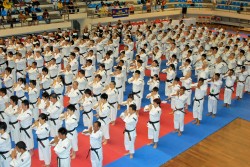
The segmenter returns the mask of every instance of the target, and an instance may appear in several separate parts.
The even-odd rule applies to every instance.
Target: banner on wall
[[[129,15],[129,8],[121,8],[117,9],[112,9],[112,17],[115,18],[124,17],[128,17]]]

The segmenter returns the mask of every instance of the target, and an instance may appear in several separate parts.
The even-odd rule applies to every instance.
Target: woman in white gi
[[[6,132],[7,128],[7,124],[4,122],[0,122],[0,166],[3,167],[9,167],[10,165],[11,158],[10,157],[11,144],[11,140],[8,132]]]
[[[107,144],[108,140],[110,139],[109,128],[110,118],[111,108],[107,101],[108,99],[108,95],[105,93],[104,92],[101,96],[101,98],[98,102],[93,108],[93,109],[97,110],[97,114],[95,115],[98,119],[99,122],[101,122],[101,130],[103,134],[104,140],[103,138],[103,143],[104,145]]]
[[[188,72],[187,72],[185,76],[180,78],[181,83],[182,81],[182,87],[183,85],[186,89],[185,92],[188,97],[187,104],[190,105],[191,103],[191,97],[192,93],[191,84],[192,84],[191,71],[190,71]]]
[[[149,86],[149,91],[153,91],[151,90],[155,87],[159,88],[160,80],[158,75],[156,73],[155,75],[151,77],[149,81],[147,83]]]
[[[152,93],[150,93],[145,97],[148,99],[150,99],[150,105],[146,105],[144,108],[144,112],[151,111],[149,110],[151,103],[153,105],[154,98],[155,99],[160,98],[160,95],[158,94],[159,88],[158,87],[154,87],[151,92]]]
[[[28,100],[24,100],[22,103],[21,109],[20,107],[18,110],[18,115],[17,119],[20,123],[21,126],[20,131],[21,135],[20,136],[21,141],[24,141],[27,147],[27,151],[28,149],[31,153],[34,147],[34,143],[32,131],[31,125],[32,127],[32,113],[30,109],[29,108],[29,102]]]
[[[26,99],[25,94],[25,79],[23,78],[19,78],[17,83],[16,83],[13,85],[14,91],[19,100],[18,103],[20,106],[21,104],[21,102]]]
[[[44,161],[45,165],[45,167],[49,167],[50,166],[51,158],[51,152],[49,138],[50,128],[48,124],[47,125],[48,117],[46,114],[42,113],[39,116],[39,120],[35,122],[32,126],[36,131],[37,136],[38,146],[39,160]]]
[[[67,138],[70,140],[72,147],[71,159],[75,159],[76,155],[76,153],[78,150],[78,134],[76,130],[76,128],[78,125],[77,117],[74,112],[76,111],[76,109],[74,105],[70,104],[69,106],[68,104],[67,111],[65,113],[60,116],[60,118],[65,120],[65,124],[67,131]]]
[[[58,75],[56,79],[53,81],[52,88],[53,89],[55,94],[57,95],[58,99],[62,105],[64,104],[63,97],[64,97],[63,94],[64,86],[65,84],[64,79],[62,75]]]
[[[83,118],[83,125],[89,129],[92,125],[93,121],[93,114],[92,110],[93,104],[93,100],[92,93],[90,89],[86,89],[84,92],[84,93],[81,99],[80,100],[80,110],[84,112],[82,112]]]
[[[27,147],[26,145],[23,141],[19,141],[16,145],[15,149],[12,150],[11,155],[10,154],[12,161],[11,159],[10,166],[13,167],[31,167],[31,156],[28,150],[27,151]]]
[[[160,124],[160,118],[162,111],[160,106],[161,100],[159,98],[155,98],[157,99],[154,99],[152,104],[150,104],[149,109],[149,122],[147,123],[148,129],[148,139],[152,140],[148,145],[154,144],[153,148],[157,148],[157,144],[159,140]]]
[[[90,147],[89,152],[91,152],[91,161],[92,167],[102,167],[103,156],[102,145],[102,137],[103,135],[101,129],[100,131],[101,126],[101,122],[97,121],[96,121],[93,126],[93,128],[91,127],[86,131],[82,133],[86,134],[90,134]],[[89,156],[89,153],[88,154]]]
[[[224,99],[224,105],[225,107],[229,107],[231,103],[232,95],[232,94],[234,90],[234,84],[236,80],[236,76],[232,75],[234,74],[234,70],[230,69],[227,73],[223,78],[225,78],[226,79],[225,84]]]
[[[16,96],[11,96],[10,99],[10,104],[8,104],[6,105],[7,109],[6,107],[5,112],[9,117],[9,129],[11,134],[12,140],[13,142],[14,140],[15,144],[20,141],[20,124],[17,119],[18,101],[18,97]]]
[[[57,166],[60,167],[71,167],[71,159],[70,157],[71,143],[70,139],[67,138],[67,129],[62,127],[58,130],[58,136],[54,138],[51,142],[52,145],[55,145],[54,150],[57,155]]]
[[[122,118],[125,123],[124,138],[124,140],[125,150],[129,152],[126,154],[130,154],[130,157],[132,160],[135,150],[134,146],[136,137],[136,126],[138,121],[138,117],[136,111],[136,105],[132,104],[129,106],[129,110],[125,111],[127,112],[122,113],[120,117]]]
[[[28,93],[30,106],[28,107],[31,109],[33,118],[36,120],[38,120],[39,112],[37,106],[36,108],[39,95],[39,92],[36,87],[37,82],[35,81],[37,80],[30,80],[30,81],[29,85],[26,85],[26,90]]]
[[[183,131],[184,131],[184,120],[185,112],[184,110],[187,105],[186,105],[188,97],[187,96],[185,93],[185,87],[181,87],[179,91],[178,90],[176,94],[172,94],[171,97],[173,99],[175,99],[175,103],[174,118],[174,126],[175,132],[178,132],[178,136],[181,136]]]

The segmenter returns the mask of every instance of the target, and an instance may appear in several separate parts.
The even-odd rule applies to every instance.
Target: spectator
[[[240,6],[239,10],[236,12],[240,14],[241,12],[242,10],[243,12],[243,3],[241,3]]]
[[[35,9],[35,7],[38,8],[40,4],[41,3],[37,0],[32,0],[32,5]]]
[[[13,20],[12,15],[10,10],[8,10],[7,15],[7,23],[9,23],[11,28],[13,28]]]
[[[32,15],[32,23],[35,24],[33,25],[38,24],[38,20],[37,15],[33,10]]]
[[[63,1],[59,1],[57,4],[57,9],[59,10],[60,14],[61,16],[62,14],[62,13],[64,6],[62,2]]]
[[[11,9],[12,6],[11,5],[9,2],[10,1],[4,0],[3,3],[3,7],[8,10]]]
[[[21,24],[25,22],[26,21],[26,17],[21,10],[18,17],[21,23]]]
[[[148,13],[152,12],[151,11],[151,4],[150,0],[148,0],[146,4],[146,8]]]
[[[164,11],[164,8],[166,4],[166,0],[162,0],[161,5],[161,10]]]
[[[50,22],[50,17],[48,12],[46,8],[44,12],[43,11],[43,16],[42,16],[46,23],[49,24]]]
[[[4,1],[0,0],[0,16],[2,12],[2,10],[4,10],[3,2]]]
[[[75,12],[74,7],[74,5],[73,0],[70,0],[68,7],[69,11],[70,14],[71,12],[71,14]]]
[[[228,0],[226,4],[226,5],[230,5],[232,1],[233,0]]]
[[[58,8],[58,0],[53,0],[53,6],[56,11]]]

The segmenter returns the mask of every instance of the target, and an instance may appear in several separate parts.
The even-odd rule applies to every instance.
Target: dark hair
[[[98,124],[97,125],[100,129],[101,125],[101,122],[97,121],[95,121],[94,124]]]
[[[48,117],[45,113],[41,113],[39,116],[39,118],[41,118],[43,120],[48,121]]]
[[[174,81],[180,82],[178,81],[180,81],[179,77],[175,77]]]
[[[186,88],[183,86],[181,86],[180,89],[183,89],[185,92]]]
[[[130,108],[132,108],[132,110],[136,111],[136,105],[134,104],[129,105]]]
[[[12,72],[12,69],[9,67],[7,67],[4,69],[10,73]]]
[[[218,77],[220,77],[220,73],[216,73],[214,74]]]
[[[58,133],[62,134],[60,135],[65,135],[66,137],[67,133],[67,129],[63,127],[62,127],[58,129]]]
[[[130,98],[134,99],[134,95],[133,94],[129,94],[128,97],[129,98]]]
[[[157,87],[155,87],[151,90],[157,92],[159,91],[159,88]]]
[[[29,101],[27,100],[23,100],[22,103],[23,104],[29,108]]]
[[[204,82],[204,78],[199,78],[199,81]]]
[[[0,130],[4,129],[2,130],[6,131],[7,127],[7,124],[4,122],[0,122]]]
[[[161,99],[159,98],[157,98],[152,101],[159,105],[161,104]]]
[[[71,104],[67,106],[67,110],[68,109],[72,111],[75,111],[76,109],[77,108],[73,105]]]
[[[92,95],[92,91],[89,89],[85,89],[84,93],[90,95]]]
[[[23,141],[20,141],[16,143],[16,147],[18,147],[20,149],[26,150],[27,146],[26,145]]]
[[[101,99],[107,100],[108,99],[108,95],[106,93],[102,93],[104,94],[101,94]]]
[[[30,80],[30,84],[31,82],[35,87],[36,85],[36,80]]]
[[[138,70],[137,70],[134,72],[140,75],[142,73]]]
[[[50,96],[47,92],[43,92],[45,93],[42,93],[42,97],[46,98],[47,100]]]
[[[43,67],[42,71],[48,73],[48,68],[44,67]]]
[[[84,75],[85,75],[85,70],[81,70],[83,69],[79,70],[79,74],[80,73]]]
[[[0,92],[5,94],[6,96],[7,92],[7,89],[5,88],[0,88]]]
[[[57,99],[58,97],[59,96],[55,93],[53,93],[49,96],[52,98]],[[45,92],[44,91],[44,93],[45,93]]]
[[[10,100],[12,100],[16,106],[18,103],[18,97],[16,96],[12,96],[11,95]]]
[[[25,78],[19,78],[18,81],[20,81],[24,84],[26,84],[26,82]]]

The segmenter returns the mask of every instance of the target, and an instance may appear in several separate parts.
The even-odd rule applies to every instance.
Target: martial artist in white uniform
[[[12,159],[10,163],[10,166],[13,167],[31,167],[31,156],[28,150],[27,149],[26,145],[23,141],[19,141],[16,145],[15,149],[12,150],[11,155],[10,155]]]
[[[48,117],[46,114],[42,113],[39,116],[39,120],[35,122],[32,126],[36,131],[37,139],[38,143],[38,147],[39,159],[40,161],[44,161],[46,167],[47,167],[50,165],[51,159],[51,151],[49,138],[50,128],[49,124],[47,123],[48,119]]]
[[[193,123],[197,125],[200,125],[200,121],[202,120],[202,116],[204,104],[204,99],[206,95],[207,91],[207,86],[204,82],[204,79],[202,78],[200,78],[198,82],[198,83],[191,84],[191,87],[194,87],[195,89],[194,103],[193,108],[193,118],[195,119]]]
[[[119,95],[117,99],[118,104],[121,104],[122,101],[123,103],[124,95],[123,91],[124,87],[123,89],[124,83],[124,76],[122,72],[122,68],[121,66],[117,66],[115,69],[115,73],[114,71],[113,75],[115,78],[116,88],[118,92]]]
[[[74,105],[71,104],[67,106],[67,111],[62,114],[61,114],[60,118],[65,120],[65,124],[67,131],[67,138],[70,140],[72,148],[72,154],[71,159],[75,159],[76,155],[76,153],[78,150],[78,131],[77,133],[76,129],[78,125],[78,122],[77,117],[75,113],[76,109]]]
[[[175,94],[171,95],[171,97],[173,100],[174,98],[176,103],[174,113],[174,127],[176,133],[177,131],[179,136],[180,136],[184,130],[184,120],[185,112],[184,110],[186,106],[188,97],[187,96],[185,93],[185,87],[181,87],[179,91]]]
[[[143,92],[144,86],[143,88],[144,82],[140,77],[141,72],[138,70],[136,70],[133,77],[131,77],[128,81],[128,83],[132,83],[133,85],[132,87],[133,91],[134,99],[136,103],[137,110],[140,110],[141,106],[141,102],[142,98],[141,92]]]
[[[39,96],[39,92],[36,87],[36,80],[31,80],[28,87],[27,85],[26,88],[27,93],[28,91],[29,101],[29,105],[30,103],[29,107],[32,112],[32,115],[35,120],[38,120],[39,113],[37,105],[38,98]]]
[[[242,66],[241,69],[241,71],[236,74],[237,76],[237,83],[236,92],[236,96],[238,100],[242,99],[244,91],[245,83],[246,83],[246,79],[249,74],[248,75],[248,71],[246,71],[246,67],[244,66]]]
[[[157,149],[157,144],[159,140],[160,124],[160,119],[162,111],[160,107],[161,100],[158,98],[156,99],[154,99],[152,104],[149,107],[149,122],[147,123],[148,129],[148,139],[152,140],[152,142],[148,144],[153,144],[155,149],[156,147]]]
[[[84,111],[82,112],[83,118],[83,125],[89,129],[92,125],[93,121],[93,113],[92,109],[93,105],[93,100],[92,93],[90,89],[86,89],[84,92],[84,93],[81,99],[80,100],[79,105],[80,103],[80,110]]]
[[[6,133],[7,128],[7,124],[4,122],[0,122],[0,166],[3,167],[9,167],[10,165],[11,158],[10,157],[11,144],[11,140],[9,135],[7,131]]]
[[[232,94],[234,90],[234,84],[236,80],[236,76],[232,75],[234,74],[234,70],[229,70],[225,76],[222,78],[225,78],[226,79],[225,84],[224,99],[224,105],[225,107],[229,107],[230,103],[231,105]]]
[[[103,156],[102,145],[102,137],[103,135],[101,129],[100,131],[101,125],[102,124],[98,121],[96,121],[93,126],[94,127],[90,127],[87,131],[82,132],[85,134],[90,134],[90,147],[89,151],[91,154],[91,161],[92,167],[102,167]],[[89,156],[89,153],[88,154]]]
[[[170,64],[168,68],[161,71],[164,73],[167,73],[167,76],[165,84],[165,96],[170,96],[171,92],[171,89],[169,87],[172,83],[174,79],[176,76],[175,68],[174,64]]]
[[[10,67],[7,67],[5,70],[3,77],[3,84],[4,84],[7,91],[7,95],[10,97],[11,96],[14,94],[13,88],[14,80],[13,76],[11,75],[11,71],[12,71]]]
[[[101,98],[98,102],[93,108],[93,109],[97,110],[97,112],[96,117],[97,117],[99,122],[101,122],[101,130],[103,134],[104,140],[103,144],[107,144],[107,143],[110,138],[109,127],[110,121],[111,107],[107,101],[108,99],[108,95],[105,93],[104,92],[101,96]]]
[[[66,128],[63,128],[63,127],[58,130],[58,136],[53,139],[51,143],[53,145],[55,144],[54,150],[57,155],[57,166],[60,167],[71,167],[71,159],[70,157],[71,143],[70,139],[67,138],[67,132]]]
[[[8,126],[9,122],[9,116],[4,112],[6,108],[6,106],[9,102],[9,95],[8,97],[6,88],[0,88],[0,122],[5,122]],[[7,132],[9,128],[10,127],[7,127]]]
[[[212,116],[212,117],[216,117],[215,116],[217,112],[217,105],[219,98],[220,91],[222,83],[221,78],[220,80],[220,75],[219,73],[215,73],[214,77],[210,80],[208,80],[208,84],[212,85],[210,87],[210,92],[208,98],[208,112],[207,116],[213,115]]]
[[[136,132],[136,126],[138,121],[138,117],[136,111],[136,105],[132,104],[129,106],[129,110],[125,111],[127,112],[122,113],[120,117],[122,118],[125,123],[124,138],[124,140],[125,150],[129,152],[131,160],[133,157],[133,155],[135,151],[134,144],[135,146]]]
[[[16,96],[11,96],[10,99],[10,104],[8,104],[6,110],[5,108],[5,112],[9,117],[9,128],[11,135],[12,141],[16,142],[15,143],[15,144],[20,141],[20,124],[17,119],[18,101],[18,97]]]
[[[32,131],[32,127],[31,129],[32,123],[32,113],[30,109],[29,108],[29,104],[28,100],[24,100],[22,103],[22,107],[18,109],[18,115],[17,119],[20,123],[21,126],[20,131],[21,135],[20,136],[21,141],[24,141],[27,147],[27,150],[32,150],[34,147],[34,141]]]

